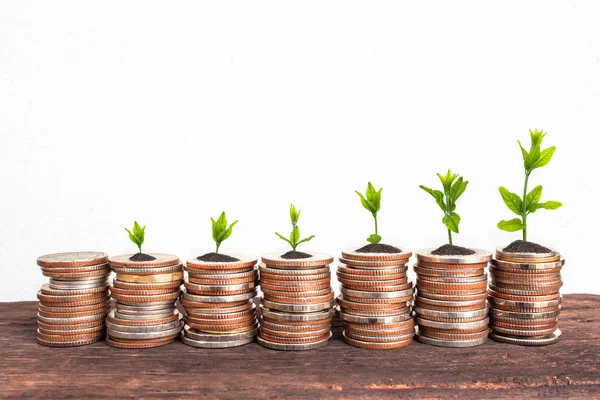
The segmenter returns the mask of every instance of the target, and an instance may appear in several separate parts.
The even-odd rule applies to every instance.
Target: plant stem
[[[138,245],[139,253],[142,253],[142,250],[141,245]]]
[[[450,229],[446,230],[448,231],[448,236],[449,244],[452,245],[453,245],[452,241],[452,237]]]
[[[375,235],[379,234],[378,233],[378,226],[377,217],[376,213],[373,214],[375,226]]]
[[[523,231],[523,241],[527,241],[527,198],[526,200],[527,192],[528,180],[530,172],[526,171],[525,174],[525,178],[523,195],[522,208],[522,221],[524,226]]]
[[[220,244],[221,243],[217,243],[216,246],[216,252],[218,255]]]

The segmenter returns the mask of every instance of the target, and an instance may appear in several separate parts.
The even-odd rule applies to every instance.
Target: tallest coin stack
[[[565,261],[558,252],[549,249],[544,253],[511,253],[499,248],[496,252],[490,271],[491,280],[489,293],[491,338],[500,342],[529,346],[537,346],[551,344],[559,340],[562,331],[557,327],[562,298],[559,292],[562,282],[560,273]]]
[[[41,267],[43,275],[50,278],[49,283],[43,285],[37,296],[40,300],[38,318],[38,343],[46,346],[57,347],[67,347],[84,345],[98,342],[103,338],[105,329],[104,319],[110,307],[110,299],[108,290],[110,271],[107,261],[107,254],[99,252],[72,252],[45,255],[38,258],[36,263]]]

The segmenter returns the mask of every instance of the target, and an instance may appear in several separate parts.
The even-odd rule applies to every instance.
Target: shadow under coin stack
[[[54,347],[68,347],[85,345],[101,341],[105,333],[104,319],[110,308],[109,283],[110,269],[107,263],[107,254],[99,252],[71,252],[45,255],[38,258],[36,263],[41,267],[43,275],[49,277],[49,283],[43,285],[37,295],[39,300],[38,325],[38,344]]]
[[[539,346],[551,344],[557,342],[561,334],[561,330],[557,327],[558,318],[561,308],[562,297],[559,292],[562,282],[560,273],[565,261],[558,252],[554,251],[543,253],[510,253],[497,248],[490,270],[491,281],[488,301],[490,305],[490,338],[496,341],[527,346]]]
[[[487,275],[484,270],[491,258],[491,253],[483,250],[473,250],[475,254],[467,255],[432,255],[432,249],[417,251],[417,262],[414,268],[417,276],[415,303],[414,308],[418,329],[417,340],[422,343],[444,347],[471,347],[486,343],[488,336],[488,310],[486,301],[487,293]]]
[[[252,299],[257,296],[258,273],[256,267],[257,259],[252,257],[236,255],[238,261],[226,262],[218,262],[202,261],[196,258],[187,261],[185,269],[188,273],[188,278],[184,281],[185,287],[180,300],[185,309],[186,325],[181,335],[182,341],[187,345],[204,348],[226,348],[240,346],[254,341],[258,331],[258,323],[256,317],[256,307]]]
[[[342,252],[337,272],[341,293],[338,298],[338,314],[344,324],[343,340],[348,344],[357,347],[375,349],[391,349],[404,347],[412,343],[415,331],[410,309],[414,291],[413,287],[406,274],[408,268],[407,263],[412,253],[404,250],[398,253],[363,253],[353,249]]]
[[[179,336],[183,326],[183,318],[176,309],[176,301],[179,297],[183,276],[182,266],[177,256],[165,254],[148,254],[154,260],[142,261],[130,261],[131,255],[121,255],[108,258],[112,269],[116,274],[111,291],[112,298],[116,300],[115,309],[111,311],[106,320],[107,332],[106,343],[112,346],[122,348],[147,348],[161,346],[169,343]]]
[[[292,351],[316,349],[327,345],[331,336],[331,323],[334,312],[334,293],[331,287],[329,265],[334,258],[326,254],[314,253],[310,258],[294,259],[283,259],[279,253],[272,253],[262,257],[262,263],[259,267],[260,271],[260,283],[263,296],[261,307],[261,326],[258,341],[260,345],[271,349]]]

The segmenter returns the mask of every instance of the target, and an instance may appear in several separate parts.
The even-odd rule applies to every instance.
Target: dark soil
[[[281,258],[286,259],[302,259],[311,258],[312,256],[311,254],[303,252],[295,251],[289,251],[281,255]]]
[[[212,252],[210,252],[203,255],[197,257],[197,260],[201,261],[210,262],[235,262],[240,261],[239,259],[234,257],[223,254]]]
[[[129,258],[130,261],[143,262],[148,261],[152,261],[156,259],[155,257],[148,254],[142,253],[136,253]]]
[[[447,244],[445,244],[430,253],[433,255],[445,255],[449,256],[456,255],[470,255],[475,254],[475,251],[464,247]]]
[[[502,250],[502,251],[513,253],[548,253],[552,251],[552,250],[545,247],[536,243],[519,240],[515,240]]]
[[[354,251],[360,253],[400,253],[403,251],[397,247],[386,244],[376,243],[371,243],[364,246]]]

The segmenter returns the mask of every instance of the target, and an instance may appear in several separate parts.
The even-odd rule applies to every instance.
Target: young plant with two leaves
[[[131,231],[127,228],[123,228],[128,232],[129,238],[138,248],[140,255],[142,252],[142,245],[144,242],[145,230],[146,226],[142,227],[141,228],[137,221],[134,221],[134,225]]]
[[[469,182],[464,180],[457,174],[452,174],[449,169],[446,175],[437,174],[442,184],[443,191],[433,189],[420,185],[419,187],[430,194],[444,213],[442,220],[447,229],[449,245],[453,245],[452,236],[452,232],[459,233],[459,225],[461,218],[455,211],[456,207],[456,202],[465,191]]]
[[[233,227],[235,226],[238,220],[235,221],[228,226],[226,217],[225,212],[222,212],[216,221],[211,217],[212,227],[212,237],[216,244],[216,249],[215,253],[219,254],[219,250],[221,243],[231,236]]]
[[[299,219],[301,210],[296,208],[292,203],[290,206],[290,212],[289,212],[292,225],[292,230],[288,238],[276,232],[275,233],[277,236],[291,245],[293,251],[296,251],[297,246],[302,243],[307,242],[313,239],[316,235],[312,235],[306,238],[301,239],[300,232],[299,228],[297,224]]]
[[[368,182],[368,186],[364,195],[355,189],[355,191],[360,198],[362,206],[367,210],[370,211],[374,219],[374,228],[375,232],[369,236],[366,240],[371,243],[376,244],[380,242],[382,238],[378,233],[377,213],[380,209],[382,187],[378,190],[375,189],[371,182]]]
[[[497,225],[499,229],[510,232],[523,231],[522,240],[527,242],[527,218],[529,214],[534,213],[540,209],[554,210],[562,206],[562,203],[555,201],[540,202],[542,194],[542,185],[538,185],[528,193],[527,191],[529,178],[533,170],[543,167],[549,163],[557,147],[553,146],[543,150],[541,148],[542,141],[546,134],[542,131],[534,130],[530,130],[531,146],[528,152],[518,140],[518,143],[523,156],[525,177],[522,197],[515,193],[511,192],[504,187],[500,186],[499,190],[504,202],[509,209],[520,217],[509,220],[502,220]]]

